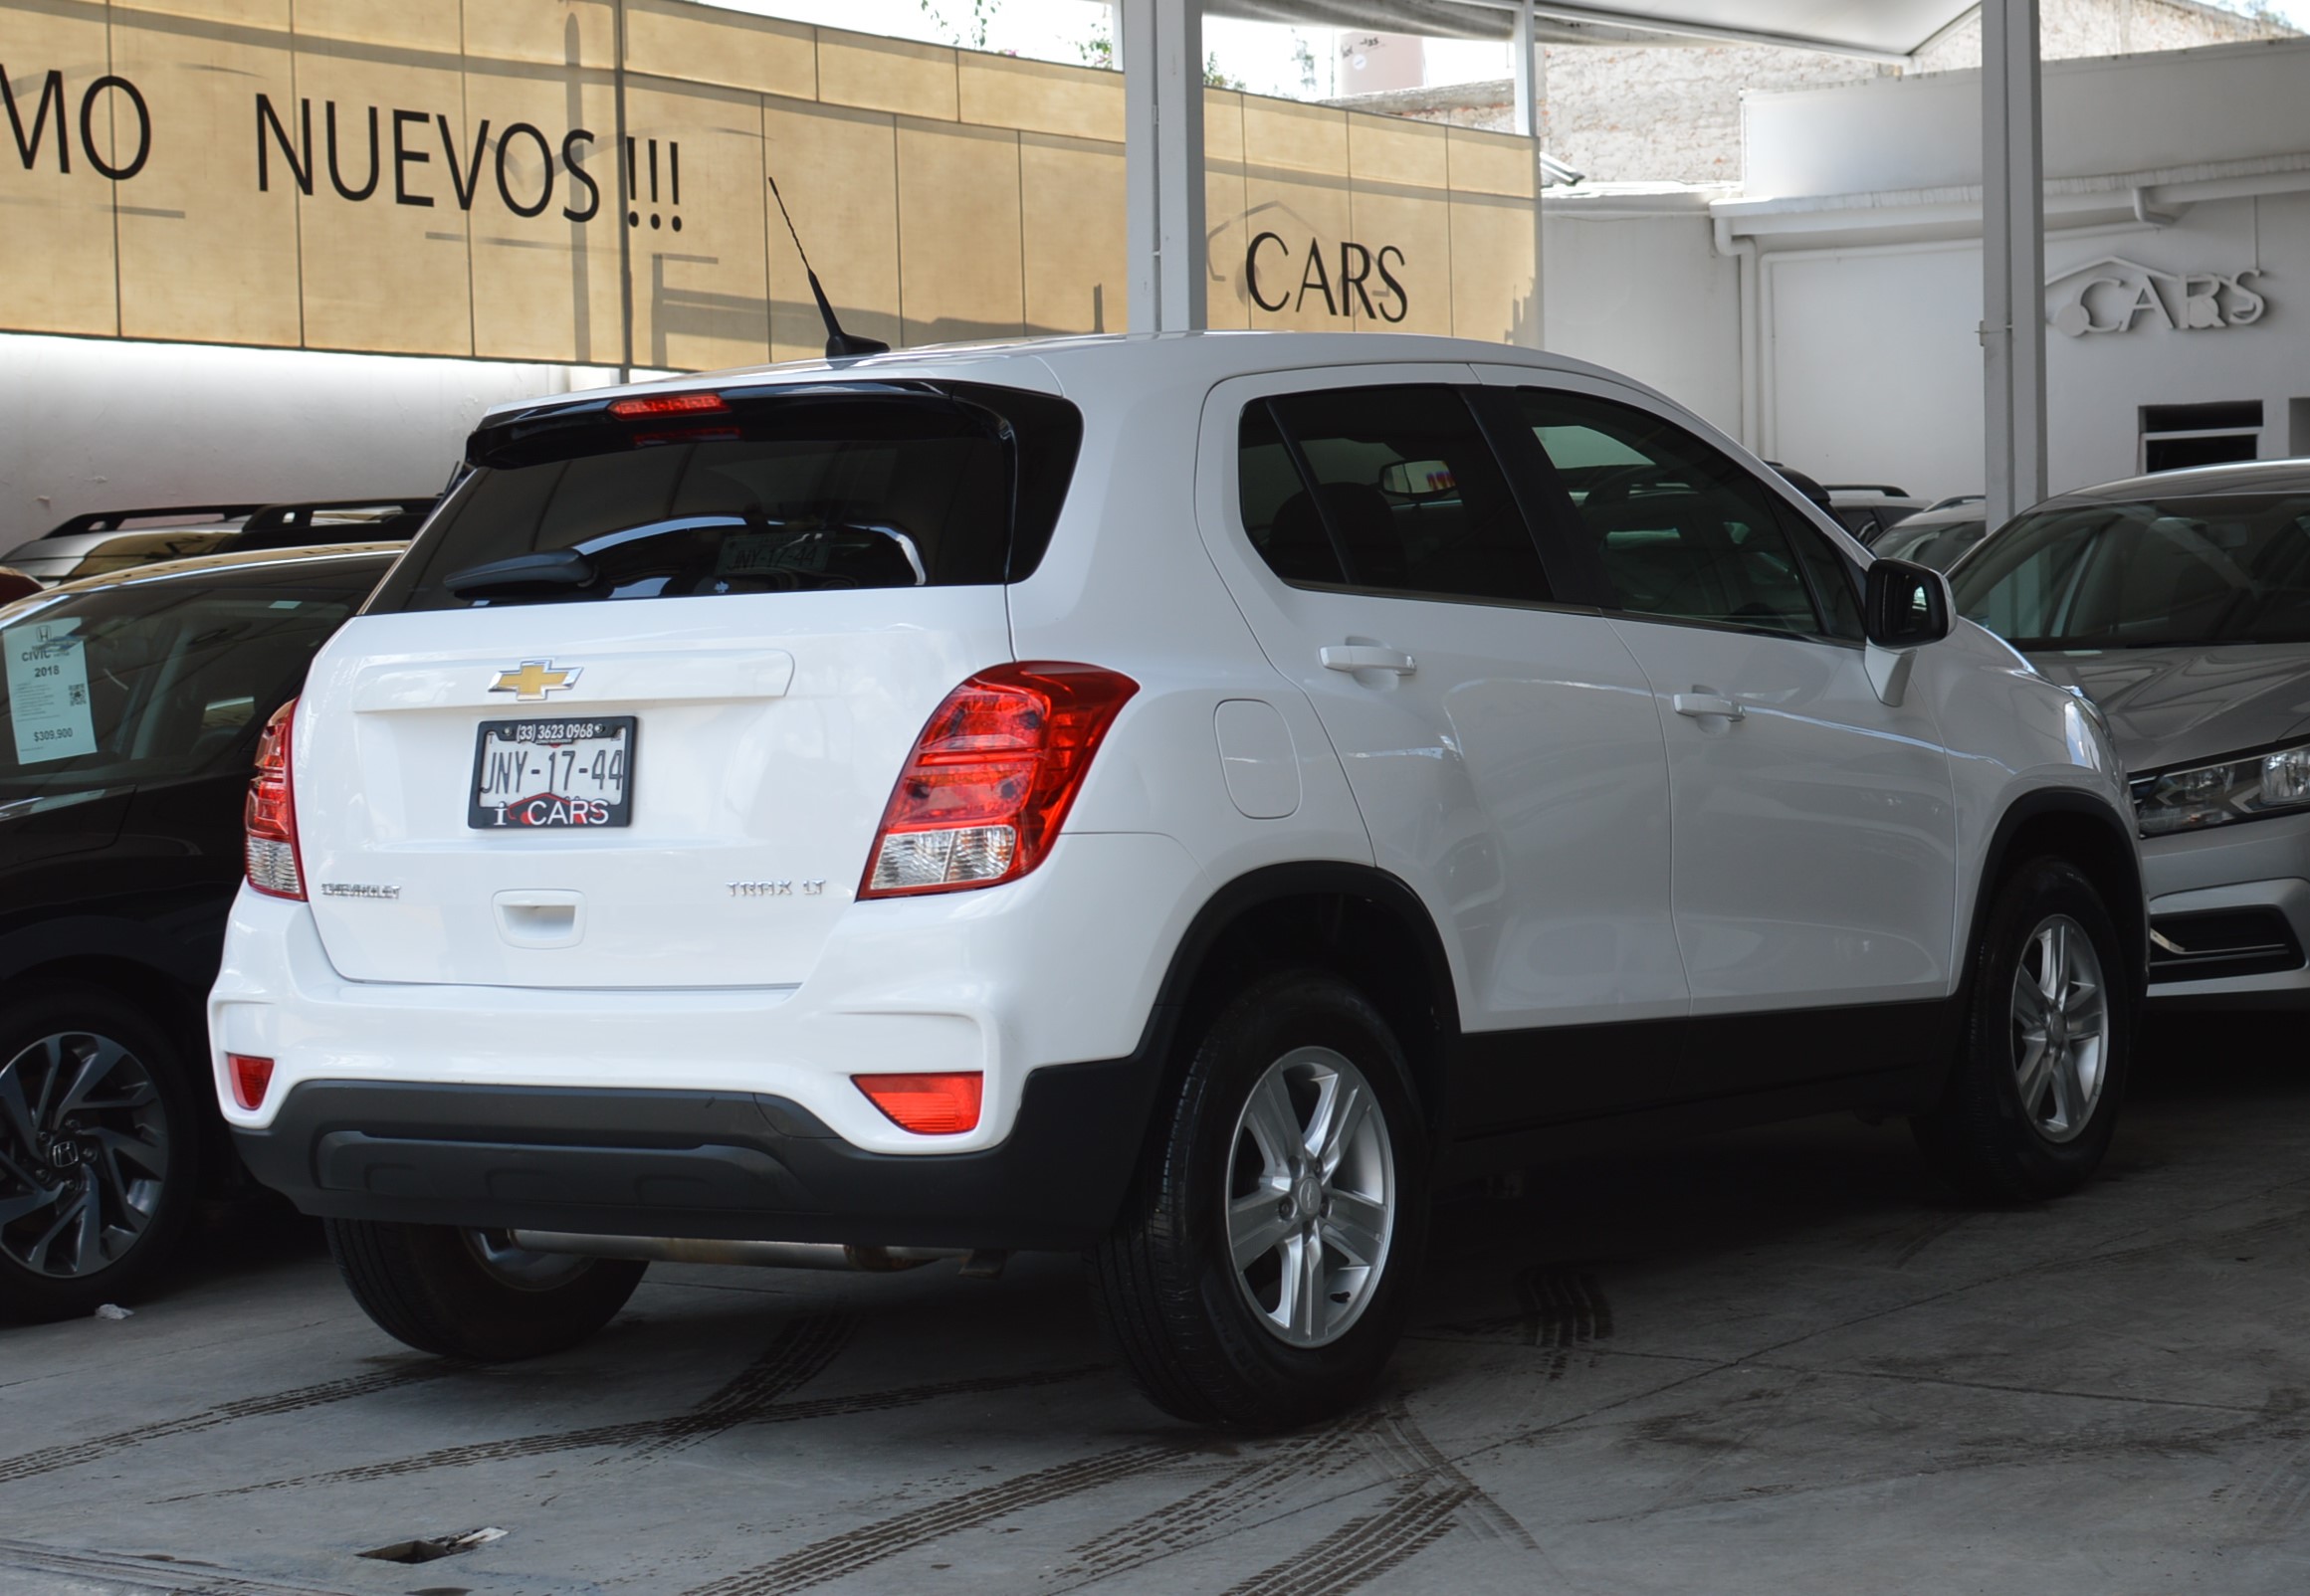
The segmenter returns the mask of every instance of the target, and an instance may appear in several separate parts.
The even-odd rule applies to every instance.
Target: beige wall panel
[[[110,7],[114,22],[130,21],[128,13],[138,11],[178,18],[204,20],[247,26],[286,30],[290,26],[291,0],[122,0]]]
[[[1344,331],[1352,329],[1353,317],[1341,309],[1339,287],[1340,248],[1352,226],[1350,195],[1345,180],[1292,180],[1262,176],[1256,168],[1245,180],[1244,246],[1221,264],[1229,280],[1228,295],[1241,294],[1249,327]],[[1246,253],[1258,244],[1256,282],[1247,266]],[[1221,290],[1215,283],[1211,297],[1218,299]],[[1262,234],[1276,236],[1261,244]]]
[[[1348,119],[1349,171],[1359,184],[1385,183],[1443,189],[1449,186],[1446,128],[1440,125],[1400,118],[1352,113]]]
[[[124,204],[143,204],[144,174],[117,185],[92,169],[78,140],[78,109],[89,85],[107,71],[107,40],[102,7],[91,6],[75,15],[11,11],[6,17],[5,68],[28,134],[40,110],[47,73],[63,74],[64,113],[62,124],[51,100],[31,170],[24,168],[12,130],[0,138],[0,227],[6,244],[0,248],[0,326],[22,330],[108,334],[117,330],[113,201],[116,187]],[[106,148],[107,161],[125,160],[132,151]]]
[[[461,0],[292,0],[292,17],[300,48],[309,48],[311,40],[323,39],[389,46],[398,49],[459,54],[462,50]]]
[[[956,52],[960,120],[1120,143],[1124,137],[1124,87],[1121,73],[969,52]]]
[[[1123,152],[1119,145],[1023,132],[1019,137],[1026,317],[1028,332],[1120,332],[1128,329],[1125,290],[1127,263]]]
[[[268,193],[257,188],[256,102],[260,92],[278,108],[293,139],[302,139],[290,53],[248,41],[248,34],[114,10],[113,71],[136,84],[150,107],[155,132],[148,164],[119,194],[120,330],[123,336],[293,346],[299,342],[297,185],[283,160],[272,161]]]
[[[1534,342],[1531,332],[1539,317],[1534,293],[1533,230],[1530,206],[1495,200],[1457,199],[1451,205],[1452,272],[1454,285],[1453,331],[1458,337],[1522,344]]]
[[[901,272],[905,342],[913,344],[1019,335],[1024,327],[1018,136],[1007,131],[902,120],[898,124]]]
[[[471,214],[474,350],[480,356],[614,365],[623,359],[619,234],[624,225],[616,202],[615,100],[608,75],[573,75],[565,81],[524,73],[471,72],[466,78],[466,104],[476,124],[488,120],[490,150]],[[572,177],[564,162],[564,151],[575,155],[586,182]],[[592,141],[570,141],[573,128],[594,132]]]
[[[1458,193],[1483,193],[1528,198],[1533,195],[1536,164],[1535,147],[1530,140],[1452,127],[1447,132],[1451,187]]]
[[[764,219],[767,196],[763,173],[760,98],[732,91],[628,83],[628,134],[635,142],[636,190],[627,215],[632,264],[635,362],[643,366],[702,369],[760,363],[768,358],[769,335]],[[657,139],[661,164],[654,186],[648,146]],[[674,181],[678,162],[679,202]]]
[[[895,123],[884,113],[774,100],[764,103],[765,155],[845,331],[895,344],[902,340],[899,313],[899,234]],[[764,219],[770,263],[772,359],[813,358],[823,353],[825,333],[791,238],[773,206]]]
[[[1369,268],[1351,250],[1345,276],[1363,275],[1365,289],[1361,297],[1338,281],[1334,284],[1344,302],[1352,299],[1356,329],[1448,334],[1452,331],[1454,283],[1451,265],[1451,205],[1441,189],[1426,197],[1359,190],[1352,195],[1353,241],[1370,254]],[[1391,277],[1401,293],[1387,286]]]
[[[459,189],[473,168],[477,129],[467,118],[461,74],[325,48],[298,53],[298,93],[314,102],[314,194],[300,204],[306,343],[316,348],[460,355],[472,352],[468,212],[461,206]],[[496,206],[491,158],[485,148],[472,187],[473,204]],[[337,106],[336,158],[332,172],[326,105]],[[367,111],[377,108],[373,142]]]
[[[1205,137],[1205,219],[1207,259],[1207,325],[1215,329],[1240,329],[1249,326],[1249,300],[1242,288],[1240,266],[1248,235],[1244,226],[1245,195],[1242,160],[1244,96],[1234,93],[1207,91],[1203,98]]]
[[[628,70],[684,81],[718,84],[798,99],[816,97],[816,31],[805,25],[713,10],[689,0],[631,0],[627,12]]]
[[[818,99],[828,102],[928,118],[954,120],[958,114],[955,52],[947,47],[820,30],[818,37]]]
[[[469,55],[480,58],[555,66],[609,69],[615,66],[615,8],[613,0],[476,0],[463,8],[464,48]]]
[[[1244,160],[1248,166],[1345,175],[1349,171],[1347,113],[1337,109],[1245,96],[1242,103]]]

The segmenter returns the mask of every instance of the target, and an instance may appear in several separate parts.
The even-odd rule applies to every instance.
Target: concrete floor
[[[1109,1366],[1073,1260],[1024,1260],[996,1283],[957,1280],[946,1265],[892,1280],[658,1267],[607,1333],[572,1355],[493,1371],[454,1367],[398,1347],[351,1307],[310,1228],[286,1222],[210,1235],[202,1268],[128,1318],[0,1331],[0,1592],[665,1593],[764,1596],[800,1591],[1454,1592],[2289,1592],[2310,1583],[2310,1074],[2296,1026],[2227,1022],[2159,1028],[2104,1180],[2048,1209],[1973,1213],[1933,1188],[1899,1128],[1832,1119],[1551,1169],[1515,1198],[1467,1199],[1443,1211],[1419,1328],[1369,1410],[1287,1441],[1221,1440],[1162,1420]],[[362,1551],[489,1528],[503,1535],[422,1565],[362,1558]]]

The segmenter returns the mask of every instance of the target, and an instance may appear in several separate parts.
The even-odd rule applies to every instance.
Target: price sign
[[[98,747],[92,715],[84,641],[78,634],[79,617],[29,623],[0,632],[0,651],[5,651],[7,690],[18,764],[27,765],[91,753]]]

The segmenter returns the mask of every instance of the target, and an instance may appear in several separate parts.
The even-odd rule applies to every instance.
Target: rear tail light
[[[297,700],[292,699],[276,710],[266,724],[258,747],[255,771],[245,806],[245,850],[247,879],[253,889],[268,896],[303,900],[306,897],[299,852],[291,764],[293,718]]]
[[[926,1074],[856,1075],[852,1080],[885,1115],[904,1129],[920,1134],[954,1134],[974,1129],[980,1117],[983,1076],[979,1071]]]
[[[228,1053],[226,1057],[235,1101],[244,1109],[253,1110],[261,1106],[267,1095],[275,1067],[274,1059]]]
[[[983,887],[1017,879],[1037,867],[1056,835],[1107,730],[1139,685],[1127,676],[1085,665],[1037,662],[1000,666],[973,676],[947,695],[919,735],[882,818],[859,897],[873,898]]]

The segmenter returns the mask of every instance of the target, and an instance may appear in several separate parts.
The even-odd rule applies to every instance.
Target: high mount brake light
[[[851,1079],[887,1117],[904,1129],[919,1134],[957,1134],[975,1128],[980,1118],[983,1077],[979,1071],[919,1074],[859,1075]]]
[[[1109,727],[1138,689],[1136,681],[1114,672],[1079,664],[1031,661],[978,672],[947,695],[920,733],[886,807],[859,892],[860,898],[890,898],[991,886],[1023,877],[1039,864],[1055,838]]]
[[[298,840],[291,764],[293,719],[297,701],[293,698],[272,713],[258,745],[255,770],[245,804],[245,852],[247,881],[255,891],[279,898],[301,900],[306,898]]]
[[[729,413],[730,407],[720,394],[692,392],[686,393],[630,398],[613,401],[607,406],[609,415],[622,419],[643,419]]]

